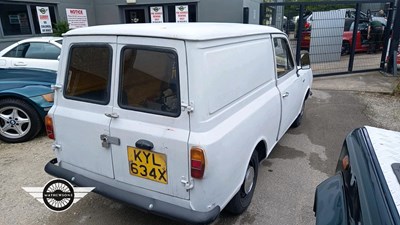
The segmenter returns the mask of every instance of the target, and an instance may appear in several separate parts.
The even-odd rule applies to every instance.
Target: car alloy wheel
[[[9,99],[4,99],[0,100],[0,140],[7,142],[12,143],[22,142],[30,140],[38,134],[42,127],[42,123],[40,118],[38,114],[31,105],[24,101],[20,99],[15,99],[11,98]]]
[[[1,109],[0,114],[0,120],[1,118],[0,127],[0,133],[4,136],[8,138],[13,138],[13,139],[22,137],[28,133],[31,128],[31,121],[29,117],[25,111],[17,107],[6,107]]]

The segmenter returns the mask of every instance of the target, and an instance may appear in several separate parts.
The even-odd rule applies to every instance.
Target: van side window
[[[119,104],[121,108],[176,117],[180,115],[180,104],[178,64],[178,58],[176,53],[171,50],[148,48],[139,48],[130,46],[123,49],[121,54],[121,77],[119,99]]]
[[[275,55],[276,61],[276,67],[278,78],[282,77],[294,68],[294,64],[293,60],[288,43],[287,42],[284,38],[274,38]]]
[[[64,96],[67,98],[101,104],[108,104],[109,100],[109,94],[111,67],[111,59],[112,55],[111,48],[107,45],[79,45],[75,46],[72,46],[69,58],[69,63],[67,68],[66,83],[64,92]]]

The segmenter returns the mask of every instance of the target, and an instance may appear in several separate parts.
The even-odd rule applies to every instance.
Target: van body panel
[[[121,140],[121,144],[117,146],[113,146],[113,156],[115,179],[128,184],[141,187],[185,199],[189,199],[189,193],[181,182],[182,178],[188,178],[189,169],[187,140],[189,135],[189,114],[181,111],[178,117],[159,115],[148,112],[143,112],[132,109],[122,108],[119,101],[114,101],[113,108],[113,112],[120,117],[112,120],[110,131],[111,136],[117,137]],[[127,146],[135,147],[135,143],[140,139],[152,142],[154,146],[153,152],[165,154],[167,162],[167,184],[131,175],[128,161]],[[178,68],[176,68],[176,77],[179,81],[180,97],[181,102],[188,102],[187,73],[184,41],[174,40],[118,36],[118,48],[117,63],[122,64],[121,54],[125,48],[159,50],[166,50],[175,52],[178,57]],[[145,70],[153,76],[165,75],[157,70],[165,68],[154,68],[157,58],[142,58],[148,56],[137,56],[134,63],[138,69]],[[121,90],[121,85],[131,81],[121,81],[122,67],[118,67],[116,74],[121,75],[115,77],[114,98],[118,100],[118,90]],[[126,89],[129,95],[138,95],[134,86]],[[147,62],[137,62],[137,60],[144,60]],[[147,85],[145,82],[140,85]],[[151,89],[150,85],[147,89]]]
[[[269,89],[274,87],[275,77],[273,65],[274,61],[271,43],[270,35],[256,35],[250,37],[230,38],[219,40],[204,41],[200,42],[188,41],[186,43],[188,51],[187,53],[189,76],[189,96],[190,100],[201,107],[196,107],[196,113],[191,114],[191,131],[198,132],[203,132],[211,129],[226,118],[226,115],[230,115],[252,101],[254,97],[253,93],[258,90],[260,94]],[[215,57],[211,60],[207,56],[221,49],[232,50],[228,61],[225,57]],[[249,44],[253,49],[258,47],[261,50],[256,50],[259,55],[253,54],[246,49]],[[212,84],[208,79],[219,81],[219,83]],[[225,89],[231,90],[236,93],[227,93]],[[259,82],[258,84],[252,84],[253,80]],[[251,61],[251,66],[248,66],[249,61]],[[219,96],[225,93],[225,96]],[[220,63],[221,67],[217,67]],[[249,80],[245,79],[249,76]]]
[[[195,187],[191,192],[191,199],[198,199],[192,202],[192,206],[196,209],[203,209],[211,204],[219,205],[223,208],[228,203],[231,198],[239,189],[243,181],[247,165],[244,161],[248,162],[252,153],[259,141],[265,141],[267,144],[268,155],[276,143],[276,132],[278,132],[280,115],[279,110],[261,110],[264,108],[280,108],[280,98],[276,97],[279,93],[276,88],[270,89],[257,97],[254,101],[227,118],[208,132],[191,132],[189,143],[190,146],[201,146],[206,152],[207,161],[205,174],[202,180],[195,180]],[[269,86],[265,85],[263,91]]]
[[[209,98],[208,109],[209,107],[209,114],[211,115],[220,109],[235,101],[267,82],[273,80],[273,77],[267,75],[268,68],[266,68],[266,64],[259,64],[253,62],[268,60],[268,58],[259,59],[258,57],[263,56],[269,57],[266,53],[268,50],[268,39],[264,38],[259,40],[241,42],[233,44],[213,47],[206,50],[203,56],[206,61],[208,66],[203,70],[206,83],[204,85],[208,88],[207,92],[209,96],[218,96],[218,98]],[[223,60],[225,55],[231,55],[230,60]]]
[[[195,187],[191,192],[191,199],[198,199],[192,202],[193,209],[204,210],[213,205],[219,205],[224,207],[239,189],[243,181],[247,165],[252,153],[259,141],[264,141],[267,145],[266,152],[270,152],[277,142],[276,137],[279,129],[281,101],[275,78],[274,68],[269,65],[274,65],[274,60],[270,35],[260,35],[251,37],[203,42],[188,42],[188,61],[190,101],[194,101],[196,106],[208,105],[208,107],[196,107],[195,112],[191,114],[191,132],[189,140],[189,146],[200,146],[205,150],[207,160],[205,173],[203,179],[195,181]],[[229,60],[219,54],[224,51],[229,52]]]

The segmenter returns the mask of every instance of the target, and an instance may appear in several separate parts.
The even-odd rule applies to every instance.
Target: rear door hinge
[[[186,112],[190,113],[194,111],[194,105],[193,101],[189,101],[191,102],[188,104],[184,102],[181,102],[181,107],[184,109],[181,111],[188,111]]]
[[[188,179],[186,177],[182,176],[181,178],[181,182],[184,186],[184,188],[188,191],[192,189],[193,189],[194,185],[194,180],[192,178]]]

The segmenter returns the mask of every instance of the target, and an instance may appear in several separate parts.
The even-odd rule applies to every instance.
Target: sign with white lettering
[[[153,7],[150,7],[151,23],[163,23],[163,10],[162,6],[157,6]]]
[[[44,7],[36,6],[37,13],[40,30],[41,33],[53,33],[49,9],[48,7]]]
[[[176,18],[176,23],[188,23],[189,21],[189,12],[188,5],[177,5],[175,6]]]
[[[88,27],[88,21],[87,16],[86,9],[78,9],[66,8],[67,19],[69,26],[70,29],[72,29],[84,27]]]

